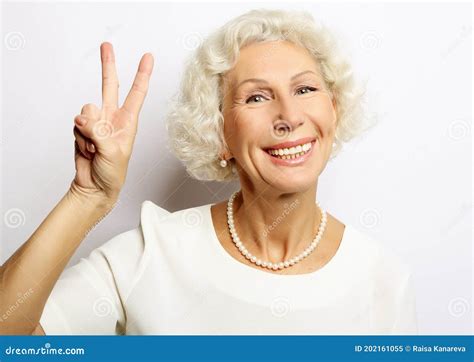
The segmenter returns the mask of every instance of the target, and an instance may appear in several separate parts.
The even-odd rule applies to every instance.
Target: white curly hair
[[[186,61],[184,74],[178,91],[172,99],[165,123],[169,135],[167,147],[184,165],[188,174],[196,179],[206,181],[231,181],[239,178],[232,158],[228,167],[220,167],[219,156],[227,147],[224,137],[224,118],[222,112],[223,91],[222,80],[224,74],[231,69],[237,60],[240,48],[255,42],[285,40],[305,48],[313,55],[320,65],[321,74],[331,95],[335,99],[337,120],[335,139],[330,159],[334,158],[341,150],[343,142],[347,142],[362,133],[370,127],[364,114],[365,87],[361,87],[356,84],[351,65],[340,53],[334,36],[321,24],[317,24],[311,14],[305,11],[296,11],[261,9],[255,9],[236,17],[209,35]]]

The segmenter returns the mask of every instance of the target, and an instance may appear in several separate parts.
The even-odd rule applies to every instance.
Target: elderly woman
[[[138,115],[145,97],[153,65],[151,53],[141,59],[134,83],[122,107],[118,107],[118,83],[111,43],[102,43],[103,104],[101,108],[88,104],[74,120],[76,175],[67,193],[31,237],[1,268],[2,311],[15,304],[18,291],[30,291],[20,307],[0,324],[3,333],[34,334],[410,334],[418,332],[411,269],[394,253],[375,240],[326,212],[316,200],[318,180],[328,161],[338,153],[342,144],[361,133],[365,127],[360,109],[361,95],[356,89],[350,66],[337,52],[334,38],[307,13],[272,10],[253,10],[234,19],[212,34],[201,44],[187,64],[179,94],[175,97],[167,121],[171,149],[195,179],[225,181],[239,179],[241,188],[226,201],[170,212],[149,201],[142,202],[140,226],[113,237],[75,265],[64,270],[68,261],[89,230],[113,208],[123,186],[137,128]]]

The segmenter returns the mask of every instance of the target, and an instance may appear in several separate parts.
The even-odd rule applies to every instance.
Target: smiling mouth
[[[275,149],[270,149],[264,150],[273,157],[284,160],[297,159],[301,157],[310,152],[316,141],[312,141],[295,147]]]

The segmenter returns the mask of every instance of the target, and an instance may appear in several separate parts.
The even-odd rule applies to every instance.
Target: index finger
[[[134,81],[130,90],[127,96],[123,105],[123,108],[134,116],[138,115],[140,111],[145,98],[146,94],[148,90],[149,80],[153,69],[154,61],[153,55],[150,53],[145,53],[141,59],[139,65]]]
[[[108,42],[102,43],[100,48],[101,52],[102,74],[102,102],[103,106],[114,109],[118,107],[118,91],[119,85],[115,62],[115,57],[112,44]]]

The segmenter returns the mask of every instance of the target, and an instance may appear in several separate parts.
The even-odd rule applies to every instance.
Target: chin
[[[315,187],[317,181],[317,177],[315,177],[315,172],[310,175],[301,175],[294,177],[290,175],[286,176],[282,176],[278,178],[272,180],[271,177],[269,184],[274,188],[284,193],[300,193],[305,192],[310,189]]]

